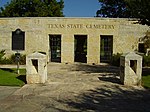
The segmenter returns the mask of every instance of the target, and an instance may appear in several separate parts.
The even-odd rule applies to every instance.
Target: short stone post
[[[142,68],[142,56],[138,55],[133,52],[129,52],[131,53],[124,54],[121,56],[120,61],[120,77],[121,83],[123,83],[125,85],[130,86],[137,85],[141,85]]]
[[[47,80],[47,56],[44,54],[40,54],[42,53],[35,52],[35,53],[28,55],[26,59],[26,76],[27,82],[28,84],[41,83],[45,83]]]

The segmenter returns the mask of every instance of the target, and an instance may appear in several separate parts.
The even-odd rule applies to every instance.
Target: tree
[[[98,10],[96,14],[98,14],[95,16],[100,17],[110,17],[115,18],[119,17],[122,18],[126,17],[130,17],[130,14],[126,6],[126,2],[123,0],[99,0],[100,4],[101,4],[101,8]]]
[[[11,2],[6,4],[3,9],[3,7],[1,7],[0,12],[0,16],[3,17],[59,17],[63,16],[63,11],[62,11],[64,7],[64,2],[65,1],[61,0],[58,2],[55,0],[11,0]]]
[[[144,24],[148,24],[146,25],[150,26],[150,14],[149,16],[150,8],[150,0],[99,0],[100,4],[101,4],[101,8],[97,11],[97,17],[110,17],[114,18],[118,17],[123,18],[137,18],[139,19],[139,23]]]
[[[137,18],[141,19],[140,20],[140,23],[149,25],[150,27],[150,13],[149,15],[150,9],[150,0],[126,0],[126,1],[128,8],[129,9],[132,16],[132,17]]]

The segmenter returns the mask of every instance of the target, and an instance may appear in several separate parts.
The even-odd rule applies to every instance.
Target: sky
[[[98,0],[64,0],[64,4],[65,6],[63,10],[63,12],[66,18],[67,17],[92,17],[96,16],[96,11],[100,8],[100,4],[99,4]],[[0,0],[0,6],[2,6],[11,0]],[[58,1],[60,0],[56,0]]]

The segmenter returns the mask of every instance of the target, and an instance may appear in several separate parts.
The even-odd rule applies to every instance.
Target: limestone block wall
[[[17,51],[12,51],[12,31],[14,31],[18,28],[25,32],[25,50],[19,52],[23,54],[27,54],[27,55],[36,51],[39,51],[46,52],[48,57],[50,57],[50,46],[49,35],[61,35],[61,62],[64,63],[74,63],[74,59],[75,53],[74,51],[75,47],[75,39],[74,35],[86,35],[87,37],[87,63],[96,63],[96,64],[100,63],[100,43],[101,39],[100,36],[103,35],[112,35],[113,37],[113,54],[118,53],[124,53],[137,50],[138,46],[138,41],[140,37],[144,36],[146,31],[149,29],[147,26],[137,24],[136,25],[134,20],[123,19],[115,18],[117,19],[105,18],[66,18],[38,17],[34,17],[36,18],[29,17],[21,18],[0,18],[0,50],[4,49],[6,52],[7,56],[8,56],[15,53]]]
[[[74,35],[86,35],[87,37],[87,63],[100,63],[100,35],[113,35],[115,39],[116,37],[117,39],[118,31],[118,24],[116,21],[112,20],[101,19],[95,18],[59,18],[55,19],[48,19],[47,22],[48,27],[47,30],[47,34],[61,34],[62,40],[62,45],[61,62],[64,63],[74,63]]]
[[[35,51],[43,51],[47,52],[47,44],[44,44],[47,42],[46,38],[47,38],[44,31],[45,31],[43,25],[44,27],[44,23],[38,19],[34,18],[1,18],[0,21],[0,47],[1,45],[0,50],[5,49],[8,56],[15,53],[17,51],[12,51],[12,32],[14,31],[18,28],[25,32],[25,50],[19,52],[23,54],[27,54],[31,53]]]
[[[118,53],[116,52],[123,53],[127,53],[133,51],[138,51],[138,45],[139,39],[140,37],[144,37],[145,36],[145,32],[149,29],[146,25],[140,25],[135,23],[138,21],[133,20],[129,21],[123,20],[119,23],[118,34],[118,38],[117,38],[114,40],[116,44],[114,44],[115,48],[114,49],[114,53]]]

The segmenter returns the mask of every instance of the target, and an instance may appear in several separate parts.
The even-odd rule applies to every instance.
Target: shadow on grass
[[[13,73],[15,73],[15,70],[14,69],[6,68],[0,68],[1,70]]]
[[[17,77],[16,78],[22,81],[26,84],[27,84],[26,77],[26,75],[20,75]]]
[[[20,80],[25,84],[27,84],[26,77],[24,70],[20,70],[21,74],[17,74],[17,69],[9,68],[0,68],[2,70],[6,72],[9,72],[10,74],[13,73],[15,73],[15,75],[13,74],[13,76]],[[9,75],[9,74],[8,73],[8,75]]]
[[[16,68],[0,68],[2,70],[8,72],[17,74],[18,73]],[[20,68],[19,70],[21,70]]]

